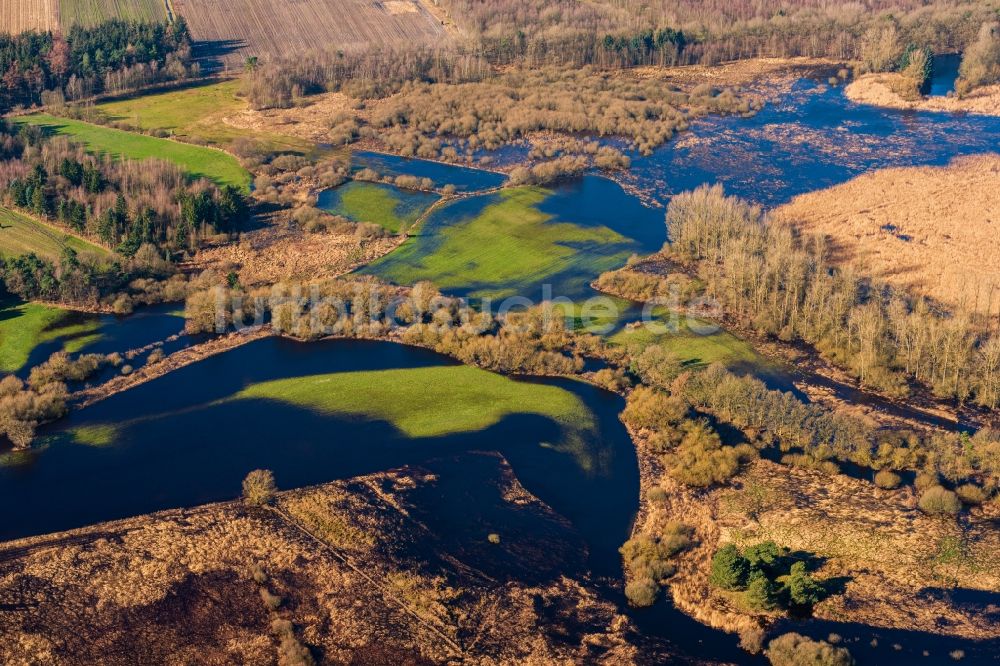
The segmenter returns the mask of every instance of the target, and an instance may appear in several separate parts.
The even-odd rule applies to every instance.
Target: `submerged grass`
[[[551,418],[564,425],[578,429],[594,425],[586,406],[576,395],[557,387],[517,381],[470,366],[434,366],[422,368],[336,373],[275,380],[252,385],[235,395],[233,399],[261,399],[276,400],[329,414],[385,420],[410,437],[431,437],[486,428],[513,414],[533,414]]]
[[[172,162],[195,177],[205,177],[220,185],[231,184],[249,191],[250,175],[234,157],[218,150],[128,132],[75,120],[61,118],[45,114],[34,114],[14,119],[19,123],[27,123],[42,127],[45,131],[67,136],[74,140],[82,143],[92,152],[109,154],[117,158],[138,159],[156,158]]]
[[[531,415],[550,419],[559,426],[559,438],[539,444],[570,456],[586,474],[599,473],[602,462],[593,450],[597,425],[594,415],[583,400],[573,392],[557,386],[516,380],[471,366],[446,365],[426,367],[329,373],[279,379],[252,384],[234,394],[197,409],[210,409],[221,404],[257,400],[274,401],[343,419],[387,422],[408,438],[427,438],[482,431],[513,415]],[[126,429],[140,422],[177,418],[177,413],[162,413],[126,421],[93,423],[79,426],[66,432],[73,442],[89,446],[110,445]]]
[[[719,362],[729,366],[765,363],[764,359],[757,354],[749,343],[706,321],[697,320],[689,321],[681,315],[675,319],[660,310],[653,320],[634,327],[623,328],[608,337],[608,343],[625,346],[634,346],[640,349],[652,344],[664,345],[689,367],[698,368]]]
[[[559,219],[552,213],[542,210],[541,205],[553,194],[550,190],[534,187],[523,187],[503,191],[494,195],[457,202],[463,208],[456,210],[453,204],[437,210],[422,227],[419,235],[411,239],[398,250],[371,265],[366,271],[398,284],[409,284],[428,279],[445,292],[477,298],[503,298],[515,295],[529,295],[543,284],[552,284],[553,294],[574,298],[582,294],[589,280],[603,271],[621,265],[638,246],[633,240],[605,226],[581,225]],[[470,201],[474,207],[469,215],[462,217],[461,212]]]
[[[330,192],[328,202],[319,202],[324,209],[354,221],[375,223],[393,233],[397,233],[413,224],[437,199],[437,195],[424,192],[406,192],[386,184],[352,181]]]

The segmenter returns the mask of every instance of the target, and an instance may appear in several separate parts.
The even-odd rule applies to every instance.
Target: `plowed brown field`
[[[195,41],[214,43],[214,52],[230,65],[238,65],[248,56],[268,57],[303,52],[314,49],[337,49],[348,50],[371,45],[398,46],[439,45],[448,38],[445,28],[421,3],[414,0],[389,0],[385,2],[374,0],[171,0],[175,12],[186,19]]]
[[[16,33],[27,30],[55,30],[58,25],[58,0],[0,0],[0,32]]]

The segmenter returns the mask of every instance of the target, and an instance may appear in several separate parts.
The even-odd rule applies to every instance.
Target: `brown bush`
[[[927,514],[936,515],[948,515],[953,516],[958,514],[962,506],[958,496],[953,492],[948,490],[941,486],[931,486],[924,491],[921,496],[918,503],[919,508]]]

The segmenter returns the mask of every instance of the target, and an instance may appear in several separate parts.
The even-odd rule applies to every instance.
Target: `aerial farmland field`
[[[149,21],[164,21],[167,17],[166,4],[165,0],[59,0],[59,23],[64,30],[73,25],[94,26],[106,20],[114,18]]]
[[[15,33],[27,30],[54,30],[58,24],[58,0],[3,0],[0,4],[0,32],[6,32]]]
[[[75,236],[65,234],[60,230],[19,213],[0,206],[0,256],[17,256],[28,252],[32,252],[54,261],[58,260],[64,248],[68,247],[81,254],[91,255],[97,258],[107,258],[111,255],[106,249]]]
[[[196,41],[214,43],[206,45],[231,65],[240,63],[247,56],[275,56],[318,49],[348,50],[372,45],[399,46],[441,45],[448,37],[444,27],[423,5],[415,0],[396,0],[389,2],[368,2],[364,0],[296,0],[280,3],[257,0],[172,0],[175,13],[185,18]]]

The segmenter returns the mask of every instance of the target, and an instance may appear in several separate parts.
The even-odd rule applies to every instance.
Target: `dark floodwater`
[[[213,404],[256,382],[314,374],[456,364],[452,360],[429,351],[385,342],[333,341],[305,344],[271,337],[184,368],[78,412],[43,433],[45,443],[38,450],[10,459],[0,467],[0,503],[22,507],[0,521],[0,540],[70,528],[171,507],[196,505],[238,496],[242,479],[251,468],[272,468],[282,488],[292,488],[384,470],[469,449],[495,450],[503,453],[524,485],[576,525],[592,548],[591,565],[602,574],[613,575],[618,568],[616,550],[629,531],[638,492],[637,465],[633,445],[617,417],[623,406],[621,398],[578,381],[536,380],[572,392],[593,411],[598,425],[583,443],[594,472],[581,467],[572,456],[543,444],[560,440],[562,430],[554,421],[536,416],[512,415],[484,431],[412,440],[387,422],[329,417],[310,410],[266,400],[237,400]],[[74,443],[63,433],[69,429],[115,423],[120,429],[111,445],[93,446]]]
[[[902,111],[855,104],[844,97],[843,89],[803,78],[753,117],[708,117],[694,122],[690,130],[646,157],[636,157],[625,180],[662,203],[673,194],[691,189],[703,183],[722,183],[728,192],[750,199],[769,207],[783,203],[798,194],[838,184],[869,170],[893,166],[944,165],[956,156],[994,151],[1000,148],[1000,117]]]
[[[927,94],[934,96],[944,96],[954,91],[956,80],[958,76],[961,59],[961,54],[943,54],[934,57],[931,77],[927,89]]]
[[[105,314],[69,313],[51,329],[52,338],[33,348],[26,363],[19,373],[25,375],[34,366],[45,361],[52,353],[62,350],[65,345],[81,338],[95,337],[79,349],[79,353],[99,353],[104,354],[142,348],[157,342],[164,342],[162,349],[168,354],[195,342],[193,338],[183,335],[184,321],[179,304],[164,304],[152,306],[140,306],[132,315],[120,316]],[[165,339],[181,333],[179,338],[169,342]]]

